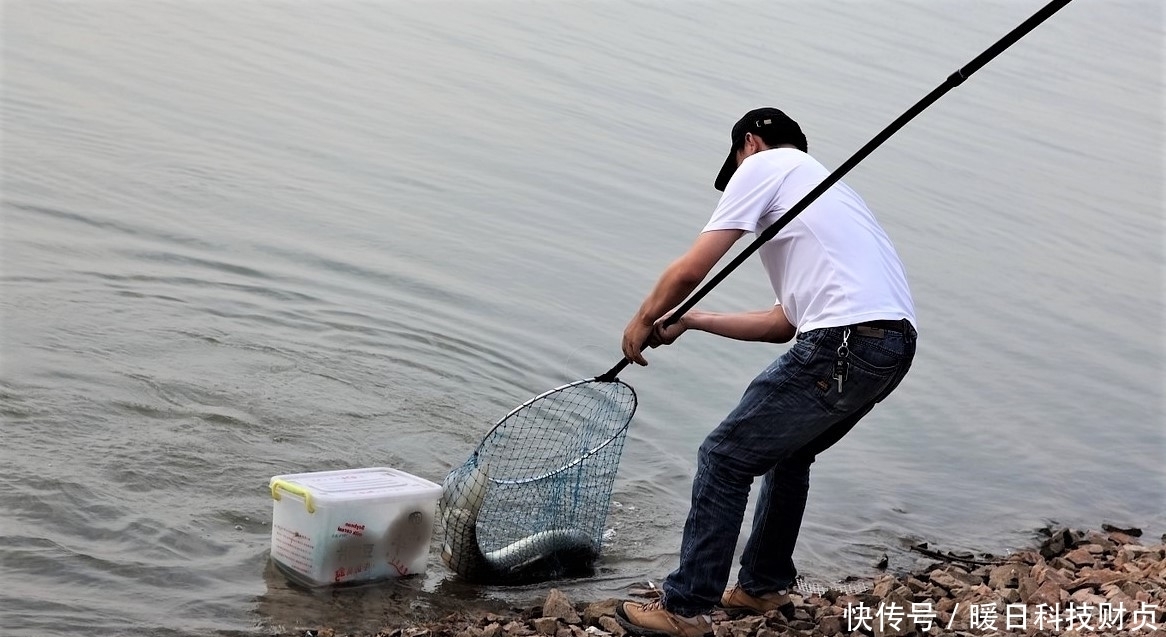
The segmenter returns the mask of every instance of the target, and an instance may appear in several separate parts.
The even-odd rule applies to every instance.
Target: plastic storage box
[[[426,569],[436,507],[442,491],[439,485],[402,471],[384,467],[366,468],[273,476],[269,484],[273,501],[271,558],[289,578],[303,585],[314,587],[346,583],[356,583],[423,573]]]

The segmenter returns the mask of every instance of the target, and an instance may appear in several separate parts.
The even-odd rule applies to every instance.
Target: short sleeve
[[[773,171],[769,170],[769,163],[757,153],[745,159],[728,183],[709,221],[701,232],[731,229],[741,230],[753,233],[757,232],[760,220],[767,212],[774,199],[778,180]]]

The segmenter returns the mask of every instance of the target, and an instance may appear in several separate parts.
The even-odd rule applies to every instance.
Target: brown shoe
[[[794,605],[787,591],[779,591],[758,596],[751,595],[743,590],[738,583],[724,592],[721,601],[721,606],[728,614],[741,614],[745,613],[764,614],[770,611],[777,610],[788,619],[792,619],[794,612]]]
[[[622,626],[633,634],[648,637],[706,637],[712,635],[712,625],[707,616],[685,617],[669,612],[664,608],[661,599],[646,603],[624,602],[617,606],[617,619]]]

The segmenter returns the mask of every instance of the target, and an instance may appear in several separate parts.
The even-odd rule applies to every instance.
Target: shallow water
[[[749,107],[778,104],[802,123],[816,157],[835,167],[908,107],[1039,7],[1030,3],[353,3],[7,2],[3,8],[2,239],[0,243],[0,466],[0,626],[13,635],[201,635],[317,623],[364,629],[465,604],[527,602],[539,589],[472,587],[453,581],[435,558],[424,579],[316,594],[292,589],[267,565],[272,474],[389,465],[437,481],[467,456],[495,419],[542,390],[605,371],[618,360],[621,329],[662,267],[687,247],[717,201],[711,186],[733,120]],[[1077,0],[920,116],[845,178],[874,208],[907,265],[920,316],[921,347],[914,369],[894,395],[817,463],[797,560],[804,573],[825,579],[866,572],[884,551],[909,564],[903,545],[918,538],[953,548],[999,551],[1029,543],[1032,529],[1051,520],[1085,527],[1109,521],[1166,532],[1163,277],[1163,8],[1160,3]],[[615,487],[611,540],[597,576],[558,584],[576,598],[617,595],[633,582],[665,576],[675,562],[696,448],[755,372],[784,349],[693,335],[622,375],[641,398]],[[755,309],[771,302],[761,269],[752,264],[738,271],[701,304],[709,309]]]

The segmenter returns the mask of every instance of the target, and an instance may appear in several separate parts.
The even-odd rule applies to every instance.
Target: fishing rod
[[[1053,0],[1046,5],[967,64],[949,76],[945,81],[896,119],[828,176],[780,218],[756,237],[753,242],[692,295],[662,323],[665,328],[675,324],[716,286],[766,242],[770,240],[808,206],[883,143],[909,122],[950,90],[960,85],[974,73],[1069,3],[1072,0]],[[632,361],[624,358],[610,370],[593,380],[610,383]]]

